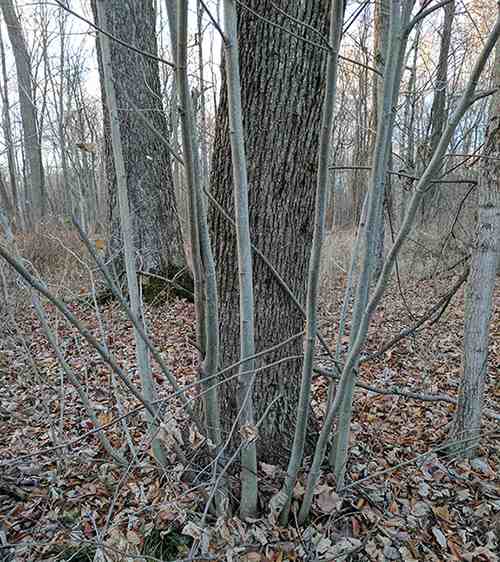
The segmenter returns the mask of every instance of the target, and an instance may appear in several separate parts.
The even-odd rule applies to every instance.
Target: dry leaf
[[[251,562],[260,562],[262,559],[262,555],[258,552],[248,552],[242,559],[242,561]]]
[[[183,535],[189,536],[196,540],[200,540],[202,536],[203,532],[203,529],[198,526],[194,523],[190,521],[183,527],[182,532]]]
[[[257,429],[255,425],[248,424],[244,424],[239,430],[239,432],[244,442],[249,443],[257,439],[258,434]]]
[[[316,502],[320,510],[324,513],[331,513],[339,509],[342,503],[342,498],[335,492],[333,488],[324,491],[317,496]]]
[[[447,540],[445,536],[439,527],[434,526],[432,529],[432,532],[435,538],[438,543],[443,549],[447,548]]]
[[[449,512],[447,506],[438,506],[436,507],[431,507],[432,510],[435,515],[439,518],[449,523],[453,523]]]
[[[135,546],[136,546],[140,545],[143,541],[142,537],[141,537],[133,530],[128,530],[126,536],[129,543]]]

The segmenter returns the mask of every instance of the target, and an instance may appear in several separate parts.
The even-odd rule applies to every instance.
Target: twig
[[[141,270],[138,270],[137,273],[142,276],[160,280],[170,285],[179,291],[185,293],[190,299],[195,298],[192,292],[175,282],[175,278],[169,279],[163,276]]]
[[[43,285],[30,274],[26,268],[0,244],[0,256],[4,259],[35,289],[47,298],[66,318],[80,333],[87,341],[99,354],[104,361],[109,365],[135,397],[139,400],[153,417],[157,414],[152,407],[143,397],[130,381],[123,371],[118,365],[114,359],[85,327],[69,310],[63,302],[55,296]]]
[[[421,401],[434,402],[444,402],[456,405],[458,400],[447,395],[443,395],[421,394],[403,390],[397,387],[383,389],[369,385],[358,381],[354,383],[356,387],[381,395],[391,395],[400,396]],[[340,380],[340,376],[329,370],[321,367],[315,367],[314,369],[318,374],[323,375],[336,380]],[[500,415],[490,410],[485,410],[484,415],[494,420],[500,420]]]
[[[166,64],[172,68],[176,68],[175,64],[149,52],[140,49],[127,42],[120,39],[114,35],[104,30],[94,23],[71,9],[60,0],[53,0],[58,6],[64,10],[87,24],[97,31],[107,36],[112,40],[129,49],[150,59]]]
[[[343,487],[340,493],[357,487],[363,483],[374,478],[388,474],[403,467],[410,465],[423,459],[431,454],[439,451],[448,449],[450,447],[450,443],[446,443],[430,450],[424,453],[418,455],[411,459],[402,462],[389,468],[372,474],[348,485]],[[477,436],[474,437],[456,441],[456,443],[465,443],[465,442],[477,439]],[[483,434],[483,436],[494,435],[498,433],[497,429]]]
[[[439,309],[448,304],[451,299],[468,277],[468,268],[458,279],[452,288],[433,306],[412,326],[402,331],[379,350],[364,357],[360,360],[360,364],[363,363],[374,360],[380,357],[388,350],[401,340],[415,333],[417,329],[433,316]]]
[[[455,0],[442,0],[442,1],[426,9],[421,9],[413,18],[409,23],[407,27],[404,31],[408,33],[421,21],[429,15],[440,8],[445,6]]]

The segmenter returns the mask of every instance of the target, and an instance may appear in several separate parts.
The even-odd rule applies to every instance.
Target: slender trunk
[[[74,213],[72,202],[71,193],[72,188],[68,168],[66,148],[65,127],[64,93],[65,77],[65,64],[66,60],[65,53],[65,23],[66,19],[64,13],[62,13],[60,23],[60,41],[59,64],[60,79],[58,97],[58,106],[59,110],[58,119],[58,128],[59,144],[61,155],[61,161],[63,181],[63,193],[69,197],[70,201],[70,213]]]
[[[406,97],[404,122],[405,124],[405,148],[404,157],[407,171],[410,176],[415,175],[415,126],[416,104],[416,92],[417,62],[420,36],[421,34],[421,25],[419,24],[416,29],[413,47],[413,55],[412,64],[410,68],[410,76],[408,86],[408,93]],[[405,213],[406,207],[406,201],[412,191],[413,181],[410,179],[400,179],[400,202],[398,208],[398,226]]]
[[[195,293],[195,302],[198,340],[203,360],[200,370],[200,381],[203,387],[203,399],[207,430],[211,448],[218,456],[222,440],[220,413],[215,377],[219,362],[219,325],[216,274],[208,227],[207,210],[203,194],[198,145],[192,101],[189,88],[187,64],[188,36],[188,9],[187,0],[179,0],[175,11],[167,2],[169,23],[175,30],[176,46],[172,49],[175,53],[177,66],[176,77],[181,121],[184,164],[189,203],[189,218],[191,230],[191,248],[193,260],[193,270]],[[224,485],[222,481],[220,493],[215,493],[215,504],[218,515],[223,515],[225,510]],[[217,463],[214,473],[214,481],[218,483],[218,468]]]
[[[11,223],[14,215],[13,208],[7,189],[7,186],[3,178],[3,175],[0,169],[0,201],[1,205],[5,210],[7,214],[10,223]]]
[[[327,416],[317,444],[311,469],[309,475],[302,509],[306,515],[309,511],[314,493],[320,474],[321,466],[326,448],[330,427],[339,408],[345,401],[346,394],[352,393],[352,385],[354,381],[354,370],[358,363],[361,350],[366,340],[367,333],[370,320],[384,293],[397,256],[413,225],[422,197],[435,175],[458,124],[466,111],[476,99],[475,91],[479,78],[500,34],[500,13],[492,30],[485,41],[483,48],[477,59],[457,108],[450,119],[442,135],[437,150],[417,184],[400,230],[394,242],[385,259],[383,268],[372,295],[358,323],[358,328],[356,338],[351,347],[345,362],[340,383],[333,403]],[[342,473],[345,469],[345,458],[343,463],[339,465],[339,469]]]
[[[321,259],[321,253],[325,232],[325,217],[329,169],[331,150],[330,146],[337,87],[338,62],[344,14],[344,0],[335,0],[331,6],[329,41],[331,48],[327,59],[326,80],[326,89],[319,143],[317,180],[315,200],[314,226],[312,246],[310,256],[307,289],[305,346],[301,385],[294,438],[284,489],[286,496],[286,503],[281,514],[281,522],[287,524],[291,500],[298,473],[302,463],[309,418],[311,391],[312,373],[317,335],[317,316]]]
[[[389,55],[388,49],[389,47],[390,22],[391,0],[378,0],[375,2],[374,25],[374,55],[375,67],[381,74],[374,76],[372,88],[373,127],[378,131],[378,126],[379,120],[383,117],[384,107],[384,78]],[[384,204],[383,202],[379,212],[381,216],[378,222],[379,228],[373,233],[375,237],[373,266],[374,270],[373,280],[376,280],[381,270],[384,257],[384,241],[385,235]],[[392,148],[392,133],[388,139],[388,143],[386,148],[388,157]],[[375,148],[377,140],[377,134],[373,138],[373,143],[370,150],[373,161]],[[384,194],[387,189],[388,174],[384,173],[383,186]],[[386,157],[386,169],[388,159]]]
[[[401,5],[399,0],[391,1],[389,38],[381,99],[382,103],[379,109],[377,129],[367,206],[367,217],[366,226],[358,233],[362,238],[360,271],[357,286],[350,332],[350,346],[352,347],[357,337],[361,319],[367,305],[370,286],[377,278],[381,270],[377,265],[380,257],[377,253],[383,215],[384,198],[387,174],[387,146],[390,145],[392,132],[391,117],[393,102],[394,83],[398,76],[396,71],[398,62],[398,38],[401,31]],[[338,486],[343,486],[343,482],[352,409],[352,400],[354,388],[354,374],[350,374],[350,381],[345,398],[341,405],[333,447],[335,451],[335,474]]]
[[[198,52],[199,108],[199,127],[201,168],[203,186],[204,190],[208,189],[209,171],[208,155],[209,151],[207,139],[207,132],[208,134],[207,123],[206,98],[205,91],[206,89],[204,77],[204,65],[203,38],[203,8],[198,0],[197,5]]]
[[[224,47],[229,123],[231,133],[230,137],[234,194],[239,281],[240,353],[239,380],[239,421],[241,437],[245,440],[241,452],[241,492],[240,515],[243,519],[256,516],[257,512],[258,486],[257,481],[257,457],[255,439],[255,425],[253,399],[253,387],[255,375],[255,358],[254,297],[248,201],[248,188],[247,165],[244,138],[240,83],[239,50],[237,31],[237,17],[235,0],[223,0],[225,31]]]

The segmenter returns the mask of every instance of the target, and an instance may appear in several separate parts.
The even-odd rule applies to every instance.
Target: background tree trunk
[[[379,119],[383,112],[383,107],[384,79],[388,55],[390,15],[390,4],[389,0],[377,0],[374,6],[374,46],[373,46],[375,66],[381,75],[374,75],[372,86],[372,121],[374,130],[377,131]],[[384,194],[383,203],[380,209],[381,217],[379,221],[380,228],[375,233],[374,273],[373,280],[376,281],[381,271],[384,257],[385,226],[384,215],[384,208],[387,201],[389,178],[387,171],[387,163],[389,162],[392,151],[392,131],[389,139],[387,148],[386,167],[384,178]],[[376,132],[372,138],[372,145],[370,149],[372,160],[375,149],[376,137]]]
[[[157,134],[146,125],[140,111],[166,140],[170,137],[162,103],[158,66],[158,62],[134,52],[111,40],[111,56],[119,116],[120,132],[129,189],[129,199],[133,225],[134,244],[140,260],[140,268],[147,271],[159,271],[171,275],[185,264],[180,226],[177,213],[170,158],[167,148]],[[156,14],[151,0],[136,1],[130,0],[108,0],[103,5],[109,33],[150,54],[157,54],[157,44],[155,30]],[[116,182],[116,175],[111,151],[109,116],[104,110],[106,165],[109,199],[109,209],[112,225],[112,248],[116,251],[120,243]],[[103,103],[106,108],[106,94],[103,88],[102,58],[100,44],[97,38],[97,48]],[[100,22],[97,16],[95,0],[91,2],[97,26]]]
[[[0,5],[7,28],[15,60],[20,108],[24,139],[26,176],[27,180],[27,196],[29,200],[29,212],[32,218],[44,216],[46,212],[47,204],[40,139],[37,119],[36,104],[34,99],[30,57],[24,37],[22,28],[12,0],[1,0]]]
[[[0,60],[2,71],[3,86],[0,94],[2,99],[3,109],[3,116],[2,125],[5,141],[7,145],[7,154],[9,174],[10,188],[12,196],[12,202],[14,217],[15,221],[19,212],[17,174],[14,145],[10,115],[10,107],[8,81],[8,76],[6,67],[5,52],[3,38],[0,30]]]
[[[312,236],[318,141],[324,85],[326,52],[268,24],[247,10],[239,9],[238,31],[245,142],[248,166],[250,229],[252,242],[267,256],[301,302],[305,299],[306,276]],[[268,462],[285,460],[283,449],[289,448],[292,442],[301,372],[302,338],[297,339],[258,360],[257,367],[291,356],[296,357],[257,374],[254,388],[255,418],[259,419],[272,400],[281,393],[282,398],[269,413],[259,430],[259,458]],[[225,367],[239,359],[238,277],[235,234],[233,226],[215,209],[211,216],[219,281],[222,361]],[[257,352],[277,344],[304,329],[304,319],[274,278],[268,267],[257,256],[254,261],[255,339]],[[211,192],[232,217],[234,212],[226,86],[224,77],[218,111],[211,177]],[[327,35],[329,1],[291,3],[281,0],[278,5],[292,16]],[[230,428],[237,410],[236,384],[226,383],[220,389],[225,433]],[[272,15],[272,20],[289,29],[290,20],[274,8],[270,0],[251,0],[247,6],[261,15]],[[308,38],[316,43],[319,37],[312,33]],[[299,33],[310,33],[304,28]]]
[[[444,15],[438,64],[434,86],[434,94],[430,119],[429,160],[435,152],[446,123],[447,117],[447,110],[446,105],[448,76],[449,58],[453,20],[455,15],[455,2],[451,1],[443,7]],[[424,221],[434,216],[438,209],[441,191],[434,186],[430,188],[428,193],[426,193],[422,201],[422,218]],[[434,214],[431,209],[432,205],[435,209]]]

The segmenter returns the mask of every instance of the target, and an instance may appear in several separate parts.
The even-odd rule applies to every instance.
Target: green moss
[[[145,303],[152,304],[162,302],[170,296],[187,299],[193,302],[193,291],[194,289],[192,276],[189,270],[181,270],[170,267],[167,272],[158,276],[154,274],[149,275],[145,274],[141,276],[143,296]],[[174,280],[173,284],[167,280]]]

